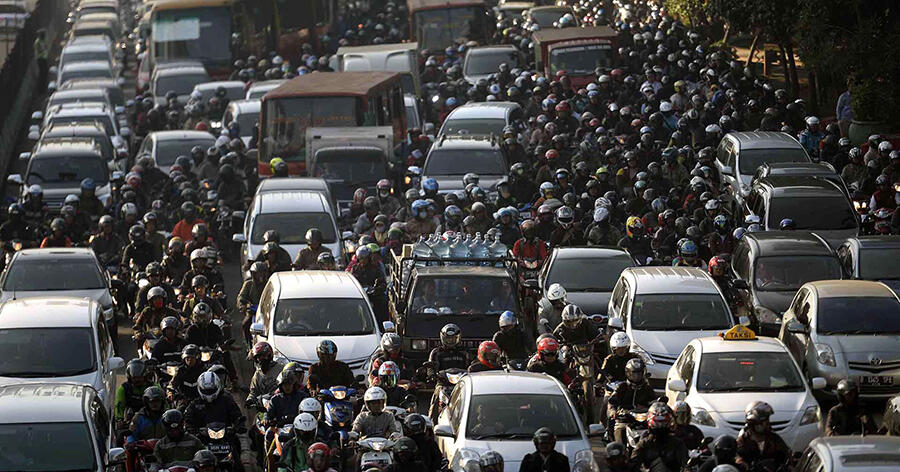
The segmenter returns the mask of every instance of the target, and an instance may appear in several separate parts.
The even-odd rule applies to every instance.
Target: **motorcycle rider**
[[[184,253],[184,243],[179,237],[172,237],[167,244],[166,253],[161,263],[165,277],[170,284],[181,283],[184,278],[184,274],[191,270],[190,260]]]
[[[15,240],[21,240],[23,249],[35,245],[35,236],[34,232],[23,217],[24,211],[21,204],[17,203],[13,203],[8,208],[7,221],[0,225],[0,242],[5,246]]]
[[[212,310],[208,304],[204,302],[199,302],[193,309],[191,317],[191,324],[187,329],[185,333],[185,339],[187,343],[212,349],[221,348],[223,352],[223,363],[228,371],[228,375],[233,379],[237,379],[236,371],[228,351],[228,347],[224,345],[225,337],[221,329],[215,324],[211,322],[212,316]]]
[[[401,434],[401,427],[391,413],[385,411],[387,396],[386,392],[380,387],[372,387],[367,389],[364,395],[364,403],[366,408],[354,419],[352,431],[358,433],[361,440],[367,437],[377,437],[388,438],[391,434]]]
[[[178,409],[171,409],[163,413],[162,420],[166,432],[165,436],[156,443],[153,455],[150,459],[153,463],[150,467],[150,472],[155,472],[173,465],[189,465],[197,452],[206,448],[204,444],[195,436],[185,431],[185,422],[184,415]]]
[[[573,381],[568,372],[567,366],[559,360],[559,353],[560,345],[556,339],[548,336],[540,340],[537,344],[537,354],[529,360],[527,367],[527,372],[545,373],[559,379],[564,385],[568,385]]]
[[[423,199],[418,199],[411,204],[411,212],[412,218],[407,219],[405,225],[405,231],[410,240],[415,240],[422,236],[428,236],[436,231],[437,226],[433,218],[430,217],[428,209],[429,205],[427,201]]]
[[[90,216],[92,220],[103,215],[105,208],[103,204],[96,195],[96,184],[94,180],[90,178],[84,178],[80,184],[80,194],[77,210]]]
[[[427,433],[427,421],[424,416],[417,413],[412,413],[405,418],[403,426],[403,432],[405,436],[410,438],[415,441],[420,458],[425,465],[428,471],[436,471],[445,469],[447,465],[447,461],[443,456],[434,438]],[[483,468],[481,472],[485,472]]]
[[[609,343],[612,353],[606,356],[600,368],[600,372],[608,382],[626,381],[626,365],[632,359],[639,358],[638,354],[634,353],[629,350],[631,344],[628,335],[623,331],[618,331],[611,336]]]
[[[279,461],[287,467],[278,467],[278,472],[304,472],[309,468],[307,453],[309,448],[317,438],[318,420],[308,413],[300,413],[294,418],[293,422],[292,437],[282,445],[282,451]]]
[[[461,346],[461,331],[458,325],[450,323],[442,327],[440,334],[440,345],[432,350],[429,355],[429,360],[428,377],[433,378],[441,371],[449,369],[455,369],[466,370],[469,364],[468,352]],[[436,386],[431,402],[429,410],[429,416],[434,420],[437,416],[436,411],[438,407],[439,390]]]
[[[377,198],[381,212],[387,215],[394,215],[402,206],[398,198],[392,195],[391,184],[388,179],[381,179],[376,184]]]
[[[620,417],[627,416],[634,410],[649,408],[656,396],[646,377],[646,366],[641,358],[635,358],[628,361],[625,366],[626,382],[619,384],[608,400],[609,408],[609,418],[615,420],[614,431],[615,440],[624,444],[627,443],[626,433],[627,421],[619,421]]]
[[[148,296],[150,290],[155,287],[162,288],[165,294],[164,303],[167,306],[174,306],[176,299],[173,287],[164,280],[164,270],[162,265],[155,261],[148,264],[145,268],[145,274],[149,283],[139,289],[135,302],[135,308],[137,312],[143,311],[149,305]]]
[[[677,401],[674,406],[673,410],[674,420],[674,426],[673,435],[679,439],[684,443],[688,450],[694,450],[699,448],[704,436],[702,432],[697,426],[690,424],[692,418],[691,407],[684,401]]]
[[[672,433],[672,427],[674,420],[672,410],[663,402],[654,402],[650,407],[647,414],[647,423],[650,434],[646,435],[639,440],[632,452],[631,461],[649,470],[667,470],[673,472],[681,471],[687,463],[688,457],[688,450],[684,443]],[[666,467],[660,469],[660,464]]]
[[[417,444],[412,438],[406,437],[402,437],[397,440],[392,449],[394,461],[384,469],[384,472],[430,472],[418,455],[418,448]]]
[[[323,234],[321,230],[317,228],[309,228],[306,233],[305,238],[307,246],[301,250],[293,263],[294,269],[305,270],[312,269],[317,266],[317,259],[320,254],[324,252],[331,252],[329,248],[323,246]]]
[[[697,472],[718,472],[718,467],[724,465],[736,466],[737,443],[734,437],[724,434],[717,437],[710,445],[710,449],[712,453],[712,457],[703,462]]]
[[[581,308],[573,304],[567,304],[563,310],[561,316],[562,322],[557,326],[553,332],[554,337],[562,344],[571,346],[591,343],[597,341],[600,335],[599,331],[592,321],[588,319]]]
[[[162,418],[164,410],[164,395],[162,389],[158,386],[153,385],[147,388],[142,395],[143,407],[133,416],[130,427],[131,434],[126,439],[126,443],[130,443],[138,440],[159,439],[166,435],[166,431],[163,425]]]
[[[126,366],[126,381],[119,386],[116,391],[114,403],[114,417],[117,423],[116,430],[122,430],[130,421],[131,417],[129,416],[143,407],[143,401],[142,396],[144,391],[153,384],[147,378],[149,373],[144,361],[137,359],[132,359]]]
[[[309,464],[308,472],[335,472],[334,469],[330,468],[331,454],[331,449],[324,443],[318,442],[311,445],[307,451],[307,461]]]
[[[135,333],[133,338],[140,343],[146,336],[148,331],[157,326],[161,326],[162,321],[168,317],[173,317],[177,321],[179,313],[165,304],[166,297],[165,290],[160,287],[153,287],[148,291],[149,305],[136,315],[133,329]]]
[[[378,369],[383,362],[388,361],[393,361],[400,369],[400,379],[405,380],[411,379],[412,375],[408,360],[402,355],[402,342],[400,336],[392,332],[387,332],[382,335],[379,348],[373,354],[370,361],[372,368],[370,372],[370,381],[374,381],[378,374]]]
[[[272,397],[265,415],[265,424],[269,426],[275,426],[280,427],[291,423],[295,416],[301,401],[309,396],[305,389],[302,389],[300,376],[297,371],[286,366],[279,375],[276,381],[278,390]]]
[[[541,298],[538,304],[539,308],[538,313],[539,319],[543,319],[547,320],[550,328],[557,326],[562,322],[562,310],[567,306],[566,296],[567,294],[565,289],[560,283],[555,283],[550,285],[544,297]]]
[[[349,271],[363,287],[385,287],[385,282],[384,275],[377,265],[372,260],[372,251],[368,246],[364,245],[359,247],[356,251],[355,263]]]
[[[354,388],[356,385],[356,381],[352,371],[348,364],[341,361],[337,360],[337,346],[332,340],[324,339],[318,344],[316,351],[319,361],[310,366],[308,372],[308,389],[312,393],[338,385]]]
[[[534,220],[525,220],[521,225],[522,238],[516,241],[512,250],[513,255],[518,265],[528,270],[536,270],[540,268],[548,256],[547,244],[542,240],[538,238]]]
[[[469,366],[467,370],[471,373],[481,372],[495,370],[501,370],[502,366],[500,362],[501,352],[499,347],[494,341],[482,341],[477,351],[477,358]]]
[[[263,244],[264,250],[257,254],[256,259],[246,262],[245,271],[255,262],[261,262],[266,263],[269,259],[271,254],[275,261],[272,266],[280,269],[291,266],[291,256],[285,249],[280,246],[280,234],[275,230],[268,230],[263,233]]]
[[[263,288],[264,289],[269,277],[268,267],[262,262],[253,262],[250,267],[250,278],[245,281],[238,295],[236,304],[240,311],[244,313],[244,317],[241,324],[241,329],[245,340],[249,346],[252,339],[250,331],[250,328],[257,311],[251,308],[253,305],[258,307]]]
[[[146,240],[146,230],[142,224],[134,224],[128,231],[130,243],[125,248],[122,255],[122,270],[126,270],[133,265],[136,270],[143,270],[147,265],[155,260],[156,252],[152,244]]]
[[[181,283],[181,291],[183,296],[193,291],[196,297],[196,284],[194,283],[203,279],[194,279],[198,276],[204,276],[205,282],[200,285],[207,290],[210,286],[217,287],[224,286],[224,279],[221,273],[214,267],[208,267],[208,263],[209,255],[206,249],[201,248],[195,250],[190,253],[190,261],[191,269],[184,273]],[[215,310],[217,314],[222,313],[218,310]]]
[[[217,459],[214,453],[207,449],[203,449],[196,452],[192,461],[194,465],[194,469],[198,472],[216,472]]]
[[[245,418],[231,394],[222,394],[222,383],[216,373],[207,371],[200,375],[197,381],[197,389],[199,396],[186,407],[184,415],[186,424],[192,428],[197,429],[204,428],[210,423],[216,422],[232,428],[234,432],[231,437],[231,452],[233,456],[235,467],[239,467],[241,447],[237,435],[246,432]]]
[[[520,464],[519,472],[569,472],[570,468],[567,456],[555,450],[556,438],[555,434],[547,427],[541,427],[533,434],[533,442],[535,446],[535,452],[529,453],[524,456]]]
[[[867,413],[858,405],[859,387],[855,379],[847,378],[839,381],[835,389],[839,403],[829,410],[825,423],[825,432],[827,436],[848,435],[867,435],[875,433],[874,423]]]
[[[790,449],[781,437],[771,429],[770,418],[774,411],[768,403],[760,401],[753,401],[745,409],[746,424],[739,433],[737,439],[736,465],[749,470],[756,470],[766,467],[765,463],[771,464],[770,468],[775,471],[781,464],[786,464],[790,456]]]
[[[245,402],[245,408],[255,407],[261,410],[263,405],[257,403],[259,398],[266,394],[272,394],[278,386],[278,378],[283,370],[285,363],[282,361],[274,361],[274,351],[270,344],[263,341],[255,343],[251,350],[249,356],[253,361],[255,366],[255,370],[250,382],[249,392]]]
[[[61,218],[54,218],[50,225],[50,233],[43,240],[39,246],[42,248],[72,247],[72,240],[65,234],[66,230],[66,226],[65,221]]]
[[[178,331],[180,324],[175,311],[170,309],[172,311],[172,315],[164,317],[160,323],[161,336],[151,350],[151,358],[162,363],[172,361],[177,361],[182,352],[184,344],[184,340],[178,336]],[[155,297],[151,300],[151,304],[159,302],[160,297],[158,292]]]
[[[533,343],[525,331],[525,330],[519,327],[517,318],[512,311],[507,310],[502,313],[498,320],[499,330],[493,335],[492,340],[498,345],[506,359],[515,359],[523,361],[531,356],[531,347]]]
[[[206,366],[200,361],[200,348],[195,344],[186,344],[181,352],[181,356],[183,363],[176,374],[171,380],[167,389],[167,394],[171,402],[182,401],[188,403],[196,399],[199,395],[197,389],[197,380],[202,373],[206,370]]]
[[[175,225],[172,230],[172,236],[181,238],[184,241],[188,241],[192,239],[192,231],[194,226],[198,224],[204,224],[204,221],[197,216],[197,207],[192,201],[186,201],[180,207],[182,218]]]
[[[114,227],[114,221],[111,215],[104,215],[99,220],[99,233],[94,235],[90,239],[89,244],[102,266],[107,268],[116,265],[120,258],[124,244],[121,238],[113,231]]]

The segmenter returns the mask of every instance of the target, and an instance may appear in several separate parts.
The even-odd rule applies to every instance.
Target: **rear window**
[[[457,150],[442,150],[432,151],[428,156],[424,171],[428,175],[462,175],[472,172],[482,175],[498,175],[506,173],[502,156],[499,150],[471,150],[459,149]]]
[[[748,175],[754,174],[759,166],[768,163],[795,162],[810,162],[810,159],[803,149],[767,149],[741,150],[739,158],[739,170],[741,174]]]
[[[493,134],[499,136],[506,125],[506,119],[450,119],[444,125],[442,129],[442,134],[447,135],[489,135]]]
[[[497,72],[500,64],[505,63],[511,68],[518,68],[518,54],[516,51],[504,50],[494,50],[496,51],[474,52],[470,53],[465,62],[465,69],[464,73],[468,75],[480,75],[489,74]]]
[[[771,198],[767,225],[771,228],[777,227],[784,218],[792,219],[796,225],[796,230],[832,230],[853,229],[857,227],[856,214],[845,197],[841,196],[833,197],[789,197]]]
[[[308,229],[317,228],[321,230],[323,237],[323,243],[330,244],[336,241],[334,223],[329,214],[322,212],[286,212],[282,213],[266,213],[260,214],[254,219],[251,239],[251,243],[257,245],[264,245],[263,234],[270,229],[278,232],[281,238],[280,244],[306,244],[305,235]]]
[[[205,151],[215,143],[214,139],[210,135],[210,139],[180,139],[158,140],[155,158],[157,166],[171,166],[179,156],[190,156],[191,149],[196,146],[200,146]]]

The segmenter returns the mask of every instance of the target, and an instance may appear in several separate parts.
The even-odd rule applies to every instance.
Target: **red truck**
[[[605,26],[597,27],[574,27],[559,29],[542,29],[533,34],[536,67],[548,77],[554,77],[558,71],[564,70],[571,79],[573,87],[578,89],[597,79],[594,71],[597,67],[610,68],[617,50],[616,44],[617,34],[613,29]]]

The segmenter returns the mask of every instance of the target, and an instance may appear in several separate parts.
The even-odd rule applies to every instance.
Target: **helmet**
[[[50,227],[52,231],[64,231],[65,229],[65,221],[61,218],[54,218],[51,223]]]
[[[538,354],[543,361],[544,356],[551,355],[555,356],[558,355],[559,348],[559,344],[557,340],[552,337],[546,337],[540,340],[537,344],[537,350]]]
[[[188,357],[199,358],[200,356],[200,351],[198,346],[194,344],[186,344],[182,350],[181,356],[183,360]]]
[[[610,348],[614,350],[624,348],[629,348],[631,344],[630,339],[626,333],[622,331],[618,331],[612,335],[609,342]]]
[[[299,413],[310,413],[313,417],[318,418],[322,410],[322,406],[320,402],[313,397],[309,397],[301,401],[299,408]]]
[[[640,358],[633,358],[628,361],[625,366],[626,376],[629,383],[644,383],[646,368],[644,361]]]
[[[548,444],[552,447],[555,447],[556,440],[556,436],[549,428],[545,427],[541,427],[534,433],[533,438],[533,442],[536,448],[537,447],[542,444]]]
[[[607,458],[615,458],[625,456],[627,452],[626,447],[622,443],[618,442],[611,442],[606,445],[606,454]]]
[[[711,450],[718,459],[733,460],[737,450],[737,446],[736,439],[729,435],[724,434],[715,438],[715,439],[710,446]]]
[[[293,422],[293,434],[304,442],[311,440],[315,438],[318,426],[317,418],[308,413],[300,413],[295,418]]]
[[[307,457],[310,462],[314,456],[322,456],[329,457],[331,452],[329,447],[324,443],[320,442],[316,442],[310,446],[307,450]]]
[[[379,387],[372,387],[367,389],[364,395],[364,401],[370,412],[375,413],[380,413],[385,407],[387,395],[383,389]]]
[[[255,343],[251,350],[250,356],[254,361],[259,362],[263,359],[268,359],[270,362],[274,357],[274,351],[270,344],[266,342],[261,341],[256,343]]]
[[[194,454],[193,458],[193,462],[197,464],[197,466],[202,467],[211,467],[215,468],[217,463],[217,459],[214,453],[207,449],[201,449]]]
[[[197,387],[199,395],[205,402],[212,402],[217,398],[221,392],[222,388],[219,378],[214,372],[207,371],[200,375],[197,381]]]
[[[389,332],[382,335],[380,342],[380,346],[383,351],[388,354],[393,353],[399,354],[402,344],[401,338],[398,334]]]
[[[482,454],[480,460],[481,472],[503,472],[504,468],[504,460],[501,454],[493,450],[489,450]]]
[[[708,263],[708,271],[710,275],[715,276],[721,276],[724,272],[727,265],[725,259],[719,256],[713,256]],[[721,269],[722,274],[717,274]]]
[[[745,409],[745,418],[748,423],[759,423],[768,421],[774,411],[768,403],[761,401],[753,401]]]
[[[836,393],[840,402],[843,403],[851,403],[855,401],[859,394],[859,386],[855,380],[850,378],[839,380],[836,389]]]
[[[669,431],[672,427],[674,420],[674,416],[669,406],[661,402],[654,402],[650,407],[647,413],[647,424],[649,429],[653,432],[660,432]]]
[[[208,287],[209,283],[208,278],[204,275],[200,274],[193,277],[191,284],[192,288],[203,287]]]
[[[635,237],[642,233],[644,228],[643,223],[640,218],[635,216],[630,216],[626,222],[626,232],[628,237]]]
[[[684,401],[677,401],[673,407],[674,414],[675,425],[688,425],[691,420],[691,407]]]
[[[212,311],[209,305],[205,302],[201,302],[194,306],[192,313],[192,320],[196,323],[201,325],[205,325],[209,321]]]
[[[142,397],[142,401],[145,407],[149,407],[149,403],[153,401],[159,401],[161,406],[164,398],[164,394],[161,388],[156,385],[152,385],[144,390]]]
[[[405,435],[410,436],[422,434],[426,433],[427,424],[425,419],[421,414],[414,413],[407,416],[404,422]]]
[[[311,228],[307,230],[305,237],[307,243],[311,243],[314,242],[318,243],[322,243],[323,239],[323,235],[321,231],[317,228]]]
[[[575,216],[574,211],[570,208],[566,206],[562,206],[556,210],[556,219],[559,225],[564,228],[568,228],[574,221]]]
[[[167,433],[174,430],[182,430],[184,426],[184,420],[182,412],[176,409],[170,409],[163,413],[162,418],[162,422],[165,429]]]
[[[397,441],[393,447],[395,454],[403,453],[409,455],[415,454],[417,451],[417,443],[412,438],[406,437],[400,437]]]
[[[517,323],[517,319],[512,311],[507,310],[502,313],[499,318],[498,324],[501,329],[508,326],[515,326]]]
[[[337,353],[337,346],[332,340],[326,339],[319,342],[316,351],[317,355],[320,360],[326,360],[324,359],[335,360]]]
[[[679,254],[683,257],[696,257],[698,253],[698,249],[696,243],[691,240],[685,240],[680,244],[679,249]]]
[[[788,218],[785,218],[781,220],[780,225],[780,229],[783,230],[794,230],[796,229],[796,225],[794,221],[793,220]]]
[[[379,366],[378,373],[379,380],[381,386],[385,388],[392,388],[396,386],[399,378],[400,371],[398,366],[393,361],[386,361]]]
[[[131,226],[129,230],[129,239],[135,242],[142,241],[146,235],[146,231],[143,225],[139,224],[134,224],[136,225]]]
[[[565,289],[562,285],[558,283],[553,283],[549,288],[546,296],[548,300],[552,302],[557,300],[561,301],[565,300],[567,293]]]
[[[126,367],[126,378],[130,381],[137,377],[145,377],[146,373],[147,373],[146,366],[143,360],[137,359],[133,359],[129,361]]]
[[[453,348],[459,344],[461,337],[461,330],[456,324],[450,323],[443,327],[440,332],[440,338],[442,346],[446,348]]]
[[[501,353],[499,346],[493,341],[483,341],[479,346],[477,353],[478,360],[484,365],[490,368],[495,368],[499,366],[499,361]]]
[[[563,310],[561,315],[562,321],[567,327],[572,328],[576,327],[581,320],[585,315],[582,309],[576,305],[572,304],[567,304]]]
[[[711,472],[739,472],[739,469],[733,465],[729,464],[720,464],[713,468]]]

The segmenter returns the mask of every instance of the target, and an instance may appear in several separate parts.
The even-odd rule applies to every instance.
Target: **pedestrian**
[[[848,137],[849,126],[851,121],[853,118],[853,113],[851,105],[851,79],[848,77],[847,84],[847,88],[838,98],[836,105],[836,116],[840,129],[841,137]]]
[[[38,88],[43,93],[46,89],[48,78],[48,60],[49,50],[46,39],[46,29],[39,29],[37,32],[37,36],[33,44],[35,56],[39,71]]]

